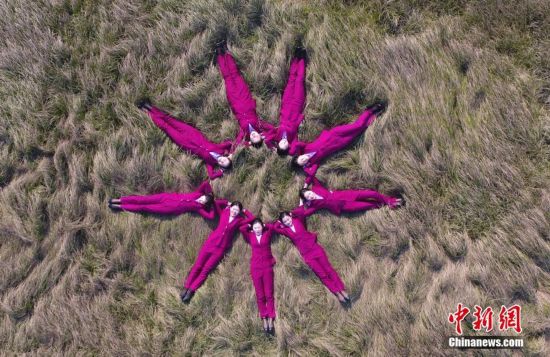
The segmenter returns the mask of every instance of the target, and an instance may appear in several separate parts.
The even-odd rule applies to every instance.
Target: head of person
[[[289,143],[287,139],[286,138],[282,138],[277,144],[277,154],[281,156],[285,156],[288,155],[289,149]]]
[[[295,160],[297,165],[301,167],[302,167],[308,163],[309,159],[308,155],[304,154],[293,157]]]
[[[304,167],[304,165],[306,165],[309,159],[308,160],[307,156],[301,155],[294,155],[291,161],[291,167],[294,169],[300,169]]]
[[[225,156],[219,156],[217,160],[218,165],[225,171],[230,170],[232,166],[232,161],[229,157]]]
[[[254,130],[249,133],[251,145],[256,148],[260,148],[262,146],[263,140],[263,139],[260,133]]]
[[[305,188],[303,188],[299,191],[299,195],[302,200],[306,201],[310,201],[315,199],[315,193],[309,189]]]
[[[241,213],[242,209],[242,203],[238,202],[240,201],[234,201],[236,202],[232,202],[230,208],[230,215],[233,217],[235,217]]]
[[[214,201],[214,197],[212,193],[208,193],[208,194],[203,195],[198,199],[199,203],[203,204],[207,210],[211,210],[210,209],[212,206]]]
[[[292,218],[290,212],[286,211],[284,211],[279,213],[279,217],[278,220],[284,225],[289,227],[292,226]]]
[[[252,221],[251,226],[251,230],[257,235],[261,235],[263,232],[264,227],[265,227],[263,222],[260,218],[256,218]]]

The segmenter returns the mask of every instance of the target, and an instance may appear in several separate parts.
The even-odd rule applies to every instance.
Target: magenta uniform
[[[230,222],[230,208],[227,200],[215,200],[215,207],[216,211],[219,216],[219,223],[215,230],[211,232],[209,236],[205,241],[199,251],[198,256],[187,277],[184,284],[185,288],[195,291],[203,284],[209,274],[223,258],[226,252],[232,245],[235,234],[240,226],[251,222],[255,217],[247,211],[243,211],[244,217],[239,215]]]
[[[245,138],[248,145],[250,130],[254,130],[261,134],[265,131],[274,130],[273,125],[261,120],[256,113],[256,103],[233,58],[229,53],[217,54],[217,60],[225,85],[227,98],[231,108],[239,124],[240,129],[233,145],[233,149],[241,143]]]
[[[304,167],[307,177],[308,184],[315,175],[321,161],[332,154],[341,150],[353,142],[353,140],[363,133],[371,123],[375,120],[376,116],[369,108],[361,114],[355,122],[348,124],[338,126],[327,130],[323,130],[317,139],[308,143],[295,140],[290,148],[289,155],[297,155],[308,154],[312,155]]]
[[[323,198],[321,199],[316,199],[305,202],[303,207],[303,213],[306,217],[321,209],[325,209],[334,214],[339,215],[343,212],[349,213],[354,212],[360,212],[381,207],[387,205],[393,208],[398,204],[398,198],[384,195],[374,190],[345,190],[331,191],[326,189],[316,178],[312,178],[313,184],[310,190]]]
[[[137,212],[143,212],[159,214],[174,215],[190,212],[195,212],[208,219],[213,219],[216,213],[213,206],[210,210],[206,210],[205,206],[196,200],[202,196],[213,192],[208,181],[205,181],[198,187],[196,191],[188,193],[161,193],[152,195],[138,196],[124,196],[120,198],[121,204],[121,208],[126,211]]]
[[[259,241],[255,233],[248,229],[248,224],[240,226],[240,230],[246,242],[250,245],[252,252],[250,263],[250,272],[254,287],[255,287],[257,303],[259,312],[261,319],[266,317],[275,318],[274,279],[274,274],[273,267],[275,264],[275,259],[272,254],[271,249],[271,239],[274,232],[272,224],[268,223],[265,227]]]
[[[277,233],[287,236],[297,248],[305,262],[314,272],[328,289],[335,294],[345,290],[345,286],[338,274],[332,266],[322,246],[317,243],[317,234],[307,230],[306,222],[306,218],[303,214],[303,210],[296,210],[292,211],[292,221],[294,230],[279,222],[276,222],[273,227]]]
[[[199,157],[205,162],[209,177],[214,179],[223,175],[223,170],[215,170],[217,163],[215,156],[228,154],[232,144],[228,141],[218,144],[213,143],[208,140],[200,130],[173,117],[157,108],[153,106],[147,112],[155,124],[161,129],[181,148]]]
[[[305,87],[306,61],[304,58],[295,58],[291,61],[288,80],[282,96],[280,114],[280,122],[279,127],[270,130],[264,134],[265,138],[265,142],[268,147],[275,147],[277,143],[285,137],[290,145],[296,140],[299,127],[304,118],[303,112],[305,105],[305,100],[306,96]]]

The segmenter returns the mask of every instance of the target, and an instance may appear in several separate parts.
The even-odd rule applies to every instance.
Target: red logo
[[[461,335],[462,334],[461,321],[469,314],[470,310],[466,307],[462,307],[462,305],[460,302],[457,306],[457,312],[453,313],[450,314],[448,319],[450,323],[455,323],[455,327],[457,334]]]
[[[475,305],[475,311],[473,314],[476,319],[473,323],[473,329],[479,332],[483,326],[486,332],[490,332],[493,328],[493,311],[491,307],[487,307],[484,311],[479,305]]]
[[[508,308],[502,305],[498,317],[498,325],[500,331],[506,331],[513,328],[517,333],[521,333],[521,307],[518,305],[514,305]],[[489,332],[493,330],[493,310],[490,306],[485,309],[475,304],[473,315],[474,319],[472,326],[475,331],[485,330],[485,332]],[[449,314],[448,321],[454,324],[457,335],[462,335],[462,330],[461,323],[466,317],[470,313],[470,309],[458,303],[456,312]]]
[[[517,305],[513,305],[513,306],[507,309],[505,306],[501,306],[501,309],[499,315],[499,330],[504,331],[513,328],[517,333],[521,333],[522,329],[520,319],[521,321],[521,307]]]

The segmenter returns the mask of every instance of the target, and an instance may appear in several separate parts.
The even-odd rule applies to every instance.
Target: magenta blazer
[[[209,177],[214,179],[223,175],[223,170],[215,170],[218,161],[210,155],[210,151],[222,155],[227,155],[232,145],[231,141],[227,141],[217,144],[208,140],[200,130],[182,121],[177,120],[165,112],[153,106],[148,112],[153,121],[158,127],[167,132],[173,141],[181,148],[201,158],[206,164]],[[172,126],[168,124],[170,122],[176,123],[177,126]]]
[[[313,248],[317,247],[317,234],[313,232],[308,231],[305,219],[306,217],[301,209],[296,209],[291,212],[292,216],[292,222],[297,232],[294,232],[288,227],[278,221],[273,223],[273,229],[278,233],[288,237],[297,248],[301,255],[307,255]]]
[[[249,230],[249,224],[241,225],[240,230],[245,241],[250,245],[252,252],[250,263],[251,272],[258,269],[261,269],[272,266],[276,263],[276,261],[272,254],[271,247],[271,240],[274,233],[273,224],[267,223],[264,228],[260,241],[258,241],[254,232]]]
[[[227,249],[232,245],[234,236],[241,225],[248,224],[254,219],[254,216],[246,210],[241,213],[244,215],[240,215],[234,218],[232,222],[229,222],[230,212],[230,207],[227,206],[228,202],[227,200],[220,199],[215,201],[214,205],[216,212],[219,216],[219,223],[215,230],[211,232],[204,245],[212,248]]]

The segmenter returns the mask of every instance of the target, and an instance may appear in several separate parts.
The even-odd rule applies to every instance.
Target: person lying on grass
[[[376,191],[368,189],[344,190],[327,190],[318,179],[313,177],[311,187],[307,182],[299,192],[300,200],[300,207],[303,209],[303,213],[306,217],[321,209],[325,209],[336,215],[343,213],[348,213],[361,212],[382,207],[386,205],[393,209],[401,206],[405,203],[401,197],[393,197],[384,195]]]
[[[136,105],[147,113],[156,125],[168,135],[171,140],[184,150],[199,157],[205,162],[210,179],[215,179],[223,175],[224,172],[230,170],[232,166],[232,156],[230,150],[232,145],[231,141],[227,141],[217,144],[209,141],[203,133],[196,128],[173,117],[152,105],[149,99],[145,98],[137,102]],[[219,170],[215,169],[219,166]]]
[[[214,204],[214,208],[219,218],[218,226],[210,234],[203,244],[199,251],[198,256],[189,273],[184,283],[184,288],[180,295],[182,302],[189,303],[195,293],[202,285],[208,276],[223,258],[232,245],[235,234],[242,225],[251,223],[255,217],[249,212],[243,208],[241,203],[237,201],[231,202],[221,199],[217,199]]]
[[[337,297],[339,301],[345,308],[351,305],[351,299],[346,291],[345,286],[339,275],[332,266],[323,247],[317,241],[317,234],[313,232],[308,231],[306,223],[306,217],[303,213],[303,209],[296,209],[291,212],[281,212],[278,219],[272,227],[276,232],[289,238],[296,247],[301,255],[305,263],[310,267],[325,286]]]
[[[369,127],[379,114],[385,110],[385,103],[379,103],[366,110],[352,123],[337,126],[327,130],[323,130],[319,136],[313,142],[308,142],[294,141],[290,147],[289,154],[293,156],[291,163],[292,167],[297,168],[302,168],[307,176],[305,181],[309,184],[315,175],[320,164],[324,159],[348,146]]]
[[[244,224],[239,228],[245,241],[250,245],[252,252],[250,263],[250,273],[255,290],[258,309],[261,320],[262,318],[264,333],[274,335],[274,320],[276,316],[275,310],[274,287],[274,274],[273,267],[276,262],[271,251],[271,238],[275,232],[272,223],[264,224],[261,219],[256,218],[249,224]]]
[[[141,212],[165,215],[177,215],[189,212],[195,212],[207,219],[214,219],[216,211],[213,206],[214,198],[211,187],[208,181],[204,181],[194,192],[184,193],[167,192],[150,195],[139,195],[125,196],[115,199],[109,199],[109,207],[114,210],[122,210],[130,212]]]

